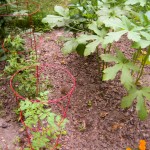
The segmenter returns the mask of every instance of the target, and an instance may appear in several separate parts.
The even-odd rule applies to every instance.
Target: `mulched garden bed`
[[[76,89],[71,99],[71,103],[68,112],[68,118],[69,122],[67,125],[67,135],[62,137],[61,141],[62,145],[61,150],[125,150],[126,147],[137,148],[140,139],[144,139],[147,143],[147,150],[150,150],[150,117],[144,121],[140,121],[137,117],[134,105],[129,109],[121,109],[120,104],[122,97],[127,93],[121,85],[118,76],[114,81],[104,82],[100,81],[98,75],[98,66],[95,54],[85,58],[75,54],[76,53],[65,56],[62,54],[61,49],[62,44],[58,42],[60,36],[63,36],[64,30],[57,30],[50,33],[43,34],[43,40],[38,48],[39,61],[43,63],[44,62],[52,64],[58,64],[63,66],[69,69],[76,79]],[[0,115],[0,143],[1,147],[7,143],[9,150],[14,150],[15,148],[14,143],[15,145],[14,139],[21,134],[21,125],[17,122],[17,118],[13,110],[16,108],[15,99],[9,88],[9,84],[7,80],[1,79],[0,93],[0,97],[2,105],[0,107],[0,111],[2,115]],[[114,45],[118,46],[125,54],[130,56],[129,48],[130,42],[124,37]],[[150,76],[150,68],[146,67],[146,73],[142,82],[144,84],[149,86]],[[67,86],[63,85],[62,89],[63,91],[67,90]],[[1,140],[2,136],[5,141]],[[0,64],[0,68],[3,66]]]

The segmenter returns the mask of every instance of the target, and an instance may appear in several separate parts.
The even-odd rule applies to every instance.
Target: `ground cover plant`
[[[144,0],[138,1],[122,0],[118,1],[114,0],[98,0],[80,1],[76,0],[71,2],[67,9],[60,6],[55,6],[54,10],[58,15],[47,15],[47,17],[43,18],[43,23],[49,23],[50,28],[59,27],[64,27],[75,33],[74,34],[74,38],[65,39],[66,41],[62,50],[64,54],[67,54],[75,51],[79,54],[84,56],[88,56],[96,51],[99,65],[103,64],[102,69],[103,74],[102,81],[112,80],[115,78],[118,72],[121,72],[120,79],[121,82],[129,94],[123,98],[121,104],[122,108],[129,108],[136,99],[136,109],[139,117],[142,121],[148,116],[148,111],[146,107],[146,101],[150,100],[150,87],[146,87],[140,83],[140,79],[144,73],[144,67],[150,64],[150,12],[149,10],[150,6],[150,2]],[[117,54],[112,53],[112,49],[113,43],[119,40],[123,35],[126,35],[128,39],[132,42],[132,46],[130,50],[134,48],[131,58],[127,58],[119,49],[115,48],[115,53]],[[114,62],[114,66],[108,67],[110,62]],[[100,65],[99,67],[99,73],[100,71]]]
[[[30,137],[27,139],[32,142],[26,143],[23,146],[25,150],[34,149],[36,150],[50,148],[58,148],[58,138],[62,133],[66,124],[67,120],[60,115],[53,113],[49,107],[47,103],[48,99],[48,91],[47,93],[48,87],[52,87],[47,80],[42,81],[37,94],[37,79],[35,75],[36,70],[36,66],[38,66],[37,59],[38,59],[35,48],[33,51],[32,39],[35,36],[30,33],[24,35],[23,32],[24,31],[31,26],[26,25],[26,19],[27,19],[29,25],[29,19],[20,16],[13,18],[14,30],[10,32],[6,39],[6,32],[2,38],[2,49],[0,57],[1,57],[1,61],[5,61],[5,67],[0,77],[5,77],[9,79],[13,74],[19,70],[18,75],[14,78],[15,90],[24,97],[27,99],[25,100],[19,98],[18,102],[20,114],[20,119],[26,129],[29,130]],[[10,10],[8,5],[7,13],[6,11],[1,14],[9,13],[15,15],[23,15],[28,13],[27,9],[18,11],[20,6],[10,3]],[[30,48],[25,46],[25,40],[21,36],[23,35],[30,38],[31,43]],[[4,21],[0,29],[4,30],[4,27],[10,28],[8,24],[13,21],[9,19],[9,23],[4,25]],[[35,98],[39,99],[38,100],[37,104],[30,101]],[[17,27],[21,33],[20,35],[16,35],[17,32],[15,30]],[[24,22],[25,20],[25,26],[17,20],[20,19]],[[28,69],[21,70],[24,68],[30,68]],[[32,70],[30,66],[34,66]],[[3,0],[4,4],[8,1],[4,1]]]
[[[45,107],[48,107],[47,103],[48,99],[48,95],[49,91],[44,91],[46,90],[50,90],[46,87],[52,87],[52,85],[48,85],[49,83],[48,81],[43,79],[41,82],[39,94],[37,96],[37,78],[35,77],[36,67],[30,68],[30,66],[34,66],[38,65],[37,60],[36,54],[35,53],[32,49],[27,53],[23,53],[19,54],[18,51],[22,51],[21,52],[25,51],[24,45],[25,41],[20,37],[18,35],[12,39],[9,35],[4,41],[5,47],[6,49],[6,46],[9,54],[7,58],[7,62],[8,62],[5,67],[3,76],[8,76],[8,77],[12,75],[19,70],[21,70],[18,74],[14,79],[14,84],[16,85],[15,90],[24,97],[28,98],[25,100],[20,99],[19,101],[19,105],[20,107],[18,111],[21,111],[22,116],[20,116],[21,121],[25,120],[24,122],[25,126],[31,130],[30,136],[32,136],[31,145],[26,144],[28,145],[23,149],[27,150],[32,149],[38,150],[42,148],[51,148],[55,146],[55,140],[64,132],[64,128],[67,120],[62,118],[61,115],[57,115],[50,110],[52,109]],[[34,103],[29,100],[38,98],[39,102],[35,103]],[[28,68],[29,66],[29,69],[22,70],[23,69],[24,68]],[[57,144],[56,147],[58,146]]]

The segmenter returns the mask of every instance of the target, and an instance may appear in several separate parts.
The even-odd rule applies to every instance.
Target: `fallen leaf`
[[[105,118],[108,114],[108,112],[102,111],[100,114],[101,119],[102,118]]]

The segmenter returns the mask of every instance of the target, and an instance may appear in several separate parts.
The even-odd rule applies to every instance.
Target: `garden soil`
[[[126,95],[126,92],[119,82],[119,73],[114,81],[103,82],[98,78],[103,75],[98,73],[98,66],[95,54],[88,57],[84,57],[80,56],[75,53],[70,54],[66,56],[61,53],[62,44],[59,40],[61,36],[64,36],[64,32],[63,30],[57,30],[50,33],[46,33],[41,36],[43,37],[37,49],[39,56],[39,61],[42,63],[57,64],[67,68],[73,74],[76,79],[76,88],[71,99],[71,103],[68,112],[67,117],[69,121],[67,125],[67,134],[61,138],[61,143],[62,145],[61,150],[125,150],[126,147],[137,148],[140,140],[142,139],[146,140],[147,144],[147,150],[150,150],[150,117],[144,121],[140,121],[137,117],[134,104],[130,109],[121,109],[120,104],[122,97]],[[18,118],[16,114],[17,106],[15,99],[9,87],[9,79],[1,79],[0,84],[0,149],[5,150],[14,150],[22,145],[24,141],[23,129],[21,124],[18,120]],[[125,35],[121,40],[113,45],[112,52],[116,45],[120,48],[124,53],[127,57],[131,57],[133,50],[129,48],[131,43],[126,39]],[[143,79],[141,80],[141,84],[146,85],[150,85],[150,68],[146,67],[145,73]],[[67,92],[68,90],[67,85],[59,89]],[[0,65],[1,71],[4,66],[2,62]],[[65,36],[72,36],[71,33],[67,33]],[[149,103],[148,106],[148,110],[150,110]]]

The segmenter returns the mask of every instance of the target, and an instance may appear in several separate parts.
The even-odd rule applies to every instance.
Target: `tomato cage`
[[[40,6],[38,3],[29,1],[21,2],[19,2],[16,0],[16,2],[4,4],[0,5],[0,18],[6,19],[5,20],[2,31],[5,32],[5,26],[8,26],[7,31],[14,39],[16,38],[15,36],[19,34],[23,38],[29,38],[30,40],[30,49],[37,51],[36,50],[36,39],[34,31],[35,29],[34,30],[33,16],[40,11]],[[5,54],[9,52],[9,48],[6,45],[5,41],[3,41],[2,44],[2,48]],[[19,52],[17,53],[25,53],[18,50]],[[29,50],[29,47],[28,49],[25,50]]]
[[[68,109],[70,105],[70,100],[76,85],[74,76],[71,74],[69,70],[59,65],[53,64],[49,64],[45,63],[36,66],[32,66],[26,67],[18,71],[11,77],[10,82],[10,87],[14,94],[18,103],[21,100],[25,101],[28,100],[34,104],[35,103],[40,103],[44,104],[45,109],[49,108],[56,114],[58,114],[62,117],[59,121],[58,126],[61,126],[64,122],[64,121],[67,116]],[[22,124],[25,126],[28,137],[28,143],[30,146],[30,150],[34,150],[31,143],[32,143],[32,137],[31,132],[38,132],[40,133],[42,129],[41,123],[40,123],[33,127],[29,126],[25,123],[24,118],[24,112],[20,110],[20,116]],[[55,150],[58,144],[60,136],[62,135],[58,134],[56,141],[55,141],[52,149]],[[20,80],[20,77],[23,73],[25,76],[26,72],[31,74],[23,80],[26,80],[24,81]],[[46,95],[46,100],[43,96],[42,98],[39,96],[43,95],[43,90]],[[25,82],[29,83],[28,87],[27,88],[23,85]],[[18,88],[22,86],[23,91]],[[46,127],[43,128],[46,129]],[[44,100],[41,99],[43,98]],[[45,125],[45,120],[44,123]]]
[[[39,10],[40,12],[40,5],[38,3],[29,1],[21,2],[16,1],[16,2],[4,4],[0,5],[0,17],[9,17],[9,23],[7,24],[7,21],[6,24],[7,25],[14,25],[13,27],[18,26],[20,25],[22,29],[22,27],[27,27],[24,29],[28,29],[29,25],[31,27],[33,27],[33,15],[35,15]],[[11,24],[10,23],[11,21]]]

